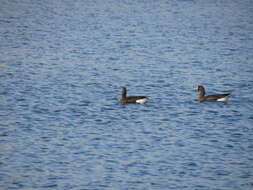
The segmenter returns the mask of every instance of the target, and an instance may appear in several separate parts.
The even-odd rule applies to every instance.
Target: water
[[[249,0],[218,1],[180,0],[164,1],[140,0],[136,1],[122,0],[33,1],[34,0],[8,1],[2,0],[0,8],[0,119],[0,189],[6,190],[21,189],[98,190],[102,189],[119,190],[135,189],[218,190],[251,190],[253,186],[253,27],[253,2]],[[196,103],[197,93],[194,89],[200,84],[205,85],[207,93],[218,93],[233,92],[228,103]],[[130,95],[148,95],[151,101],[144,105],[120,105],[118,101],[122,86],[127,86]]]

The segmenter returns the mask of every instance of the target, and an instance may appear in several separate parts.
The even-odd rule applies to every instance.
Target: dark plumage
[[[125,87],[123,87],[122,90],[122,95],[120,99],[120,103],[123,104],[127,104],[131,103],[134,104],[138,104],[136,103],[142,104],[146,102],[148,98],[145,96],[128,96],[127,98],[127,91]]]
[[[210,101],[227,101],[231,94],[227,93],[228,94],[221,94],[207,95],[206,97],[205,92],[205,88],[203,86],[199,85],[198,87],[198,91],[200,92],[198,99],[199,102]]]

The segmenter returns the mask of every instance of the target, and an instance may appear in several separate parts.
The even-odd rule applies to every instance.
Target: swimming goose
[[[127,98],[126,94],[127,96],[127,91],[125,87],[123,87],[122,90],[122,95],[120,99],[120,103],[122,104],[126,104],[130,103],[135,104],[145,104],[143,103],[147,102],[148,98],[145,96],[128,96]]]
[[[228,98],[232,95],[228,93],[226,94],[219,94],[209,95],[205,96],[205,88],[203,86],[199,85],[198,87],[198,91],[200,92],[198,99],[199,102],[210,101],[221,101],[223,102],[228,100]]]

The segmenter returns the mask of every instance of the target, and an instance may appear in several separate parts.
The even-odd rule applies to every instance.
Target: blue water
[[[253,0],[156,0],[75,0],[40,1],[34,0],[2,0],[0,9],[0,189],[7,190],[45,190],[49,189],[70,190],[135,190],[253,190]],[[232,96],[227,103],[196,103],[198,92],[194,90],[200,84],[204,85],[208,94],[232,92]],[[123,85],[128,88],[129,95],[149,95],[149,103],[142,105],[122,105],[118,103]]]

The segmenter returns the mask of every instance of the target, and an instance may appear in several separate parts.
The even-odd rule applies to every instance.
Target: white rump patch
[[[146,98],[142,98],[144,99],[140,99],[136,100],[136,103],[143,104],[146,102],[147,102],[148,99]]]
[[[224,102],[228,100],[229,96],[228,96],[221,98],[217,99],[217,101],[219,101]]]

